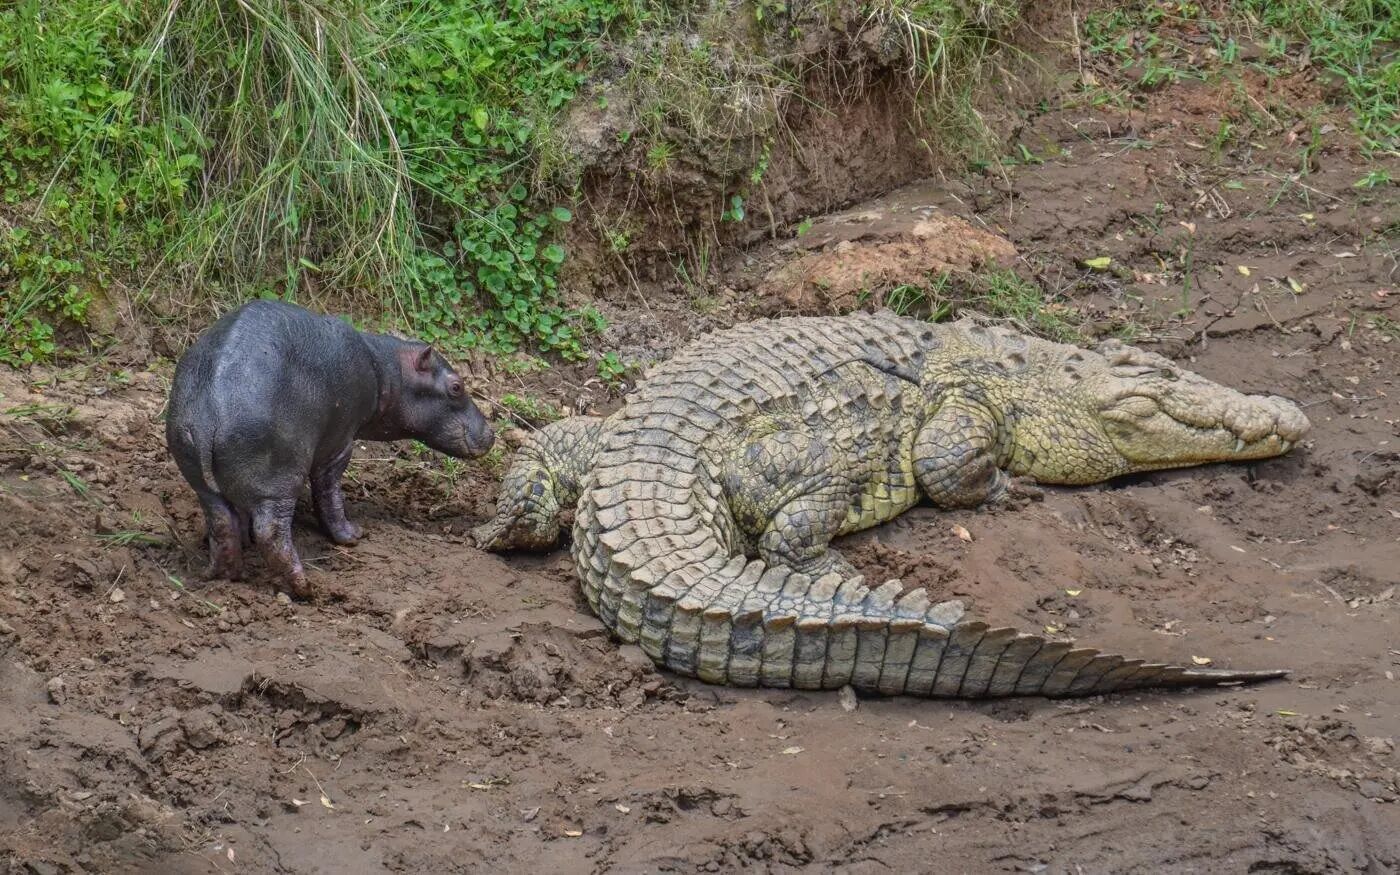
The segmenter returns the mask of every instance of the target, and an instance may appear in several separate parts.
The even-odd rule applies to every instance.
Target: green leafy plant
[[[54,354],[59,324],[82,324],[95,295],[120,277],[144,312],[188,314],[197,320],[253,296],[314,299],[332,288],[337,301],[450,346],[508,350],[526,344],[580,358],[585,319],[559,302],[556,276],[567,255],[558,238],[571,215],[541,175],[558,156],[550,136],[551,118],[574,96],[609,29],[630,27],[639,9],[627,0],[510,0],[484,5],[464,0],[245,0],[174,0],[150,4],[81,0],[58,4],[21,0],[0,9],[0,306],[0,361],[22,365]]]

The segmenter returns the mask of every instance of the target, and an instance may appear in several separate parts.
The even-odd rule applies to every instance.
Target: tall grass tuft
[[[138,117],[160,125],[169,157],[199,167],[187,203],[189,222],[169,251],[169,257],[190,259],[196,278],[216,274],[231,288],[256,283],[279,274],[295,289],[300,271],[311,270],[343,296],[348,290],[377,288],[393,282],[415,242],[414,182],[389,114],[381,101],[376,68],[385,64],[395,34],[382,31],[386,2],[378,0],[171,0],[153,18],[128,90],[138,95]]]

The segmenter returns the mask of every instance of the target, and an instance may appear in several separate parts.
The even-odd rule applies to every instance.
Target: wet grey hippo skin
[[[489,423],[470,399],[460,378],[442,357],[425,343],[357,331],[339,318],[317,315],[287,303],[257,300],[220,318],[187,350],[176,367],[167,416],[166,440],[183,476],[197,493],[205,515],[211,560],[206,577],[242,578],[243,548],[256,541],[269,569],[299,595],[308,595],[305,573],[291,539],[292,517],[300,487],[310,477],[315,511],[327,534],[338,544],[354,543],[362,531],[346,518],[339,481],[349,462],[355,439],[388,440],[412,438],[454,457],[480,456],[491,448],[495,438]]]

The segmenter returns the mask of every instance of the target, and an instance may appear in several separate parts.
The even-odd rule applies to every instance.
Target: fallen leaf
[[[1240,274],[1247,277],[1251,275],[1251,271],[1250,268],[1244,265],[1238,265],[1237,270]]]
[[[1196,225],[1194,222],[1180,221],[1177,223],[1182,227],[1186,229],[1189,233],[1194,235],[1196,231]]]
[[[326,796],[323,792],[320,797],[320,802],[325,808],[334,810],[335,806],[327,795]]]
[[[1287,277],[1287,282],[1292,291],[1296,294],[1302,294],[1306,288],[1305,284],[1301,283],[1292,276]]]
[[[1067,595],[1071,597],[1075,597],[1081,594],[1082,589],[1066,589],[1065,591]]]
[[[627,806],[617,802],[614,806],[616,810],[623,814],[628,814],[632,810]]]
[[[533,821],[540,811],[539,806],[527,809],[522,809],[521,811],[522,819],[527,822]]]
[[[1229,545],[1231,549],[1236,551],[1240,553],[1245,553],[1248,552],[1244,549],[1235,545]]]
[[[805,749],[799,746],[786,747],[782,752],[783,755],[794,755],[802,753]]]
[[[1106,256],[1102,256],[1083,260],[1084,267],[1096,270],[1107,270],[1110,266],[1112,262],[1111,257]]]
[[[571,837],[578,837],[583,834],[581,830],[566,829],[562,831],[564,836]]]
[[[484,783],[474,782],[470,782],[466,785],[471,789],[482,790],[488,790],[492,789],[492,785]]]
[[[973,539],[971,533],[964,527],[958,524],[953,524],[951,528],[952,533],[965,542],[971,542]]]
[[[227,859],[231,862],[235,862],[236,855],[234,849],[230,846],[226,851],[226,855]]]
[[[1212,659],[1208,657],[1193,656],[1190,658],[1194,664],[1200,666],[1207,666],[1212,664]]]
[[[1292,717],[1299,716],[1297,712],[1290,710],[1277,710],[1276,713],[1279,716],[1288,717]]]
[[[290,800],[291,804],[297,808],[310,804],[310,802],[306,800],[302,800],[294,798]]]
[[[1315,220],[1315,214],[1308,212],[1306,212],[1298,215],[1305,222],[1309,222]]]
[[[1059,628],[1053,625],[1046,625],[1043,630],[1048,634],[1057,634],[1060,630]]]

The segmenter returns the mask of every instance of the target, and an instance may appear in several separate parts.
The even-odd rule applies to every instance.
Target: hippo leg
[[[235,508],[238,524],[241,544],[244,549],[251,547],[253,543],[251,515],[248,511],[242,508]]]
[[[252,531],[270,573],[285,583],[295,595],[306,598],[310,593],[304,570],[292,540],[292,522],[296,504],[295,498],[265,500],[254,507],[252,514]]]
[[[207,537],[210,553],[210,562],[204,574],[206,580],[225,578],[231,580],[240,580],[244,571],[241,538],[240,512],[221,496],[208,492],[200,492],[198,496],[205,515]]]
[[[311,471],[312,498],[314,510],[326,534],[337,544],[353,544],[364,534],[361,528],[347,519],[344,507],[344,496],[339,482],[350,461],[353,445],[347,445],[344,450],[320,469]]]

